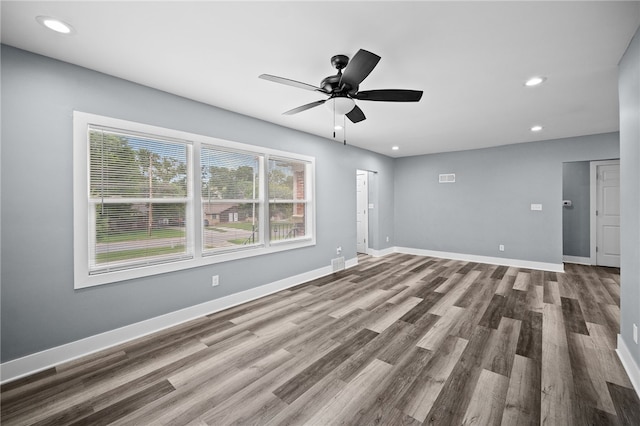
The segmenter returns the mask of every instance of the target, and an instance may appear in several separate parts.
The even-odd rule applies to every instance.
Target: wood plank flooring
[[[565,274],[408,255],[394,254],[380,258],[360,257],[358,266],[80,359],[1,386],[1,420],[3,425],[337,425],[640,425],[640,402],[614,350],[619,329],[619,270],[566,264]]]

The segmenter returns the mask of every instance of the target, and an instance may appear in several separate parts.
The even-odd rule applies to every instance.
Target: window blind
[[[187,211],[190,200],[190,176],[189,172],[190,146],[188,142],[168,140],[90,125],[89,130],[89,227],[90,231],[89,264],[90,275],[152,264],[169,262],[193,257],[193,251],[187,237]]]
[[[262,244],[260,228],[261,194],[261,166],[264,157],[255,154],[222,150],[218,148],[203,146],[201,150],[201,167],[203,235],[203,254],[225,250],[235,250]]]

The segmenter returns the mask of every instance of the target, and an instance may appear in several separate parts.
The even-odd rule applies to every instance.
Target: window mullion
[[[87,266],[90,270],[93,266],[92,263],[95,263],[96,253],[96,231],[97,227],[96,220],[97,217],[96,212],[96,207],[98,204],[94,205],[90,205],[88,211],[88,253]]]
[[[269,210],[269,199],[268,182],[269,178],[268,173],[269,155],[267,154],[261,158],[260,168],[262,177],[260,184],[260,193],[261,193],[263,202],[261,203],[262,213],[260,216],[260,223],[259,230],[261,238],[267,248],[271,246],[269,226],[270,225]]]
[[[188,236],[191,238],[187,241],[192,244],[191,248],[195,258],[202,258],[202,242],[204,230],[202,211],[202,176],[200,172],[201,156],[202,145],[197,140],[193,142],[191,154],[191,163],[188,168],[188,172],[191,178],[190,199],[187,210],[191,219],[191,224],[188,228]]]

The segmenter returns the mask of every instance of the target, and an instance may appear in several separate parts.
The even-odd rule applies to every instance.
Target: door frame
[[[614,165],[620,165],[620,159],[615,159],[613,160],[606,160],[590,161],[590,261],[591,265],[597,265],[597,254],[596,250],[597,244],[597,227],[596,220],[597,198],[597,166]]]
[[[357,189],[357,183],[358,175],[363,174],[365,177],[364,181],[365,183],[365,212],[363,216],[363,219],[365,223],[365,234],[366,232],[365,241],[365,249],[364,253],[369,254],[369,216],[369,193],[368,195],[369,187],[369,171],[360,169],[356,169],[356,191]],[[363,253],[358,251],[358,244],[356,244],[356,253]],[[356,229],[356,238],[358,233],[358,229]],[[356,209],[358,203],[356,199]],[[357,220],[356,225],[357,227]]]

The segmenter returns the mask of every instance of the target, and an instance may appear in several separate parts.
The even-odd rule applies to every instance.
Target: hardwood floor
[[[3,425],[107,425],[226,425],[231,424],[282,425],[286,424],[415,425],[640,425],[640,402],[614,350],[619,326],[619,270],[566,264],[565,274],[398,254],[378,258],[360,257],[358,266],[36,374],[1,386],[1,419]]]

